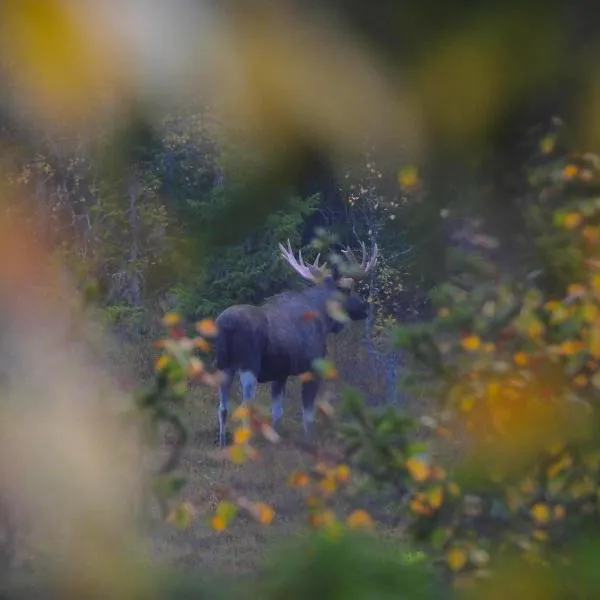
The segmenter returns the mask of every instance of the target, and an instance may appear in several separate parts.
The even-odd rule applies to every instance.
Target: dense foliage
[[[320,253],[338,261],[341,245],[379,244],[380,261],[377,273],[358,287],[374,307],[358,336],[356,328],[335,347],[338,363],[319,361],[301,378],[322,378],[338,393],[317,403],[326,445],[283,439],[260,406],[241,406],[234,412],[232,444],[216,457],[239,465],[262,458],[256,438],[299,446],[312,461],[290,473],[286,482],[303,498],[309,534],[245,587],[174,575],[157,594],[172,596],[295,598],[315,592],[330,598],[442,597],[453,592],[483,596],[590,597],[594,590],[599,498],[598,397],[600,348],[600,158],[573,149],[599,147],[596,25],[583,3],[486,1],[481,3],[327,2],[288,9],[286,3],[183,3],[179,9],[132,6],[119,12],[49,0],[5,4],[0,22],[0,231],[3,316],[2,400],[15,384],[46,410],[52,395],[19,380],[55,376],[52,347],[28,354],[21,351],[33,337],[66,327],[55,339],[84,355],[80,332],[56,307],[64,275],[81,289],[59,301],[75,309],[90,299],[118,341],[108,367],[125,374],[127,392],[139,387],[124,427],[146,424],[166,454],[150,479],[163,521],[185,530],[197,517],[197,506],[178,497],[187,484],[177,469],[192,437],[182,414],[186,400],[218,385],[212,357],[216,313],[232,303],[257,303],[300,283],[278,257],[277,242],[288,240],[306,256]],[[79,580],[61,585],[77,598],[101,582],[136,597],[137,553],[98,552],[119,544],[108,535],[107,512],[94,509],[64,529],[83,542]],[[9,571],[19,527],[6,492],[15,481],[39,481],[39,467],[13,469],[37,454],[16,444],[9,414],[3,410],[0,469],[0,568]],[[270,500],[218,485],[210,526],[224,536],[238,513],[271,525],[279,508]],[[60,437],[58,423],[35,424],[81,459],[80,484],[100,498],[99,473],[81,467],[90,456],[84,420],[73,408],[73,430]],[[378,520],[382,503],[403,528],[401,539],[385,545],[386,527]],[[365,504],[337,514],[334,499],[351,496],[363,485]],[[48,489],[67,486],[71,473],[62,462],[46,481]],[[60,275],[51,282],[40,249],[49,251]],[[39,323],[41,331],[12,333],[12,321]],[[66,367],[63,377],[76,390],[88,385]],[[56,313],[42,318],[38,291]],[[58,540],[48,540],[51,555],[60,555]],[[361,382],[360,390],[343,387],[346,379]]]

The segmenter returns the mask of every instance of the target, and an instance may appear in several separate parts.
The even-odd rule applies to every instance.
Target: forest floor
[[[282,424],[282,439],[277,445],[260,439],[256,444],[261,454],[259,460],[237,465],[215,458],[217,428],[216,395],[205,391],[194,393],[186,408],[186,425],[191,436],[181,463],[181,471],[188,479],[188,483],[178,499],[190,501],[198,510],[197,517],[187,529],[179,529],[170,523],[160,523],[153,533],[153,544],[156,557],[160,562],[181,569],[237,577],[255,572],[269,555],[283,542],[307,530],[307,511],[300,491],[290,488],[287,482],[291,472],[310,464],[310,457],[286,440],[286,434],[299,433],[301,429],[301,414],[298,390],[291,384]],[[217,532],[210,526],[210,518],[218,500],[213,488],[218,486],[230,486],[251,500],[267,502],[275,509],[275,517],[270,525],[259,524],[249,517],[240,513],[225,532]],[[344,518],[357,502],[341,493],[332,505],[337,515]],[[267,389],[260,389],[256,402],[269,406]],[[385,528],[386,535],[401,535],[401,528],[388,524]]]

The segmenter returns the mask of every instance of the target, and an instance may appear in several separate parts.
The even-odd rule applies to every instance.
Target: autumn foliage
[[[595,532],[600,504],[600,445],[598,441],[598,392],[600,384],[600,204],[595,195],[600,182],[600,158],[590,155],[548,161],[543,172],[531,172],[532,190],[542,198],[559,195],[561,202],[545,212],[549,230],[570,244],[570,281],[559,295],[555,286],[540,284],[540,271],[531,273],[525,280],[516,280],[491,261],[464,285],[451,280],[437,291],[438,316],[430,323],[394,328],[390,332],[396,346],[410,352],[415,366],[411,381],[435,401],[433,413],[413,417],[391,407],[382,411],[367,410],[360,396],[354,390],[344,390],[341,412],[321,402],[319,414],[338,431],[340,454],[329,455],[312,448],[313,468],[291,472],[286,483],[304,496],[308,526],[338,540],[348,529],[375,529],[375,518],[360,508],[342,518],[331,507],[330,499],[349,485],[356,471],[367,475],[376,486],[394,489],[400,514],[414,543],[426,548],[432,563],[439,565],[457,588],[474,590],[489,584],[508,591],[507,583],[499,576],[510,564],[516,577],[530,578],[528,569],[557,569],[577,553],[584,535]],[[163,350],[155,365],[158,376],[167,377],[175,389],[186,387],[192,378],[213,387],[219,379],[196,354],[209,351],[216,325],[207,319],[196,326],[198,337],[186,337],[176,315],[166,315],[164,322],[171,336],[157,344]],[[222,458],[239,464],[262,459],[252,440],[259,434],[276,445],[281,438],[258,406],[239,406],[233,414],[233,443],[221,453]],[[222,500],[211,519],[212,527],[222,532],[241,509],[268,526],[277,510],[260,499],[251,500],[233,490],[222,490]],[[322,360],[304,377],[336,378],[335,367]],[[176,507],[169,518],[184,525],[190,521],[191,508]],[[569,589],[568,580],[559,584]]]

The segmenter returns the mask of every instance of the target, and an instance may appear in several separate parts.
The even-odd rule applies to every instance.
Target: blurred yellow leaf
[[[232,419],[237,421],[244,420],[249,418],[250,412],[246,405],[242,404],[235,409],[232,414]]]
[[[560,346],[560,353],[565,356],[570,356],[579,352],[582,348],[582,343],[577,340],[567,340],[562,342]]]
[[[181,320],[179,314],[173,312],[169,312],[164,315],[162,319],[162,324],[167,327],[172,327],[179,324]]]
[[[437,509],[441,506],[444,497],[443,490],[441,486],[432,489],[428,491],[427,496],[430,504],[432,508]]]
[[[454,547],[450,549],[446,552],[446,562],[452,571],[456,572],[462,569],[467,563],[468,559],[467,555],[465,551],[459,548]]]
[[[579,298],[585,295],[587,290],[583,284],[579,283],[573,283],[568,286],[567,291],[567,295],[571,298]]]
[[[398,180],[401,187],[409,189],[414,188],[419,182],[418,170],[415,166],[409,165],[401,168],[401,169],[398,175]]]
[[[75,3],[76,8],[69,2],[58,0],[4,2],[0,27],[0,54],[3,64],[13,76],[13,92],[23,93],[35,114],[49,125],[61,124],[82,126],[97,118],[106,117],[129,88],[123,67],[128,61],[119,59],[120,50],[117,38],[111,34],[110,23],[102,21],[105,15],[92,4]]]
[[[480,338],[476,335],[465,336],[461,341],[461,345],[465,350],[472,351],[476,350],[480,347],[481,343]]]
[[[420,459],[411,457],[405,461],[405,465],[411,476],[415,481],[422,481],[426,480],[429,476],[430,472],[430,468],[426,462]]]
[[[549,539],[548,532],[544,530],[543,530],[535,529],[537,530],[533,530],[532,534],[533,538],[539,541],[546,541]]]
[[[571,212],[566,214],[564,218],[563,225],[566,229],[574,229],[580,225],[582,221],[582,217],[580,213],[575,212]]]
[[[564,179],[569,180],[576,176],[578,172],[578,167],[572,164],[567,164],[563,169],[563,175]],[[577,213],[568,213],[570,214],[574,214],[580,217],[581,216]],[[578,221],[574,226],[575,228],[578,224]]]
[[[448,482],[447,487],[448,491],[451,495],[456,497],[460,495],[460,487],[454,482]]]
[[[581,307],[582,315],[583,319],[588,322],[592,322],[596,320],[599,316],[600,312],[597,305],[592,303],[588,302]]]
[[[337,487],[336,482],[332,477],[328,477],[326,476],[319,481],[318,485],[321,490],[327,494],[331,494],[334,493]]]
[[[228,448],[228,456],[231,461],[236,464],[241,464],[245,462],[248,457],[244,447],[240,445],[233,445]]]
[[[169,365],[170,361],[171,360],[169,356],[165,355],[162,355],[156,360],[155,365],[155,370],[159,372],[163,370]]]
[[[554,149],[556,145],[556,135],[548,135],[541,139],[539,145],[540,149],[543,154],[550,154]]]
[[[541,336],[544,332],[545,328],[541,321],[537,319],[533,319],[527,327],[526,331],[528,335],[532,338],[537,338]]]
[[[531,515],[535,521],[539,524],[543,524],[548,522],[550,518],[551,514],[550,509],[547,504],[540,503],[536,503],[531,509]]]
[[[547,470],[547,474],[549,478],[553,478],[568,468],[572,465],[572,459],[570,455],[565,455],[559,460],[553,463],[549,466]]]
[[[516,365],[522,367],[526,366],[530,363],[529,357],[525,352],[521,351],[519,352],[518,352],[514,355],[513,359]]]
[[[242,445],[248,442],[251,437],[251,432],[250,428],[246,427],[238,427],[234,432],[234,445]]]
[[[475,405],[476,399],[474,395],[469,395],[462,398],[460,405],[460,409],[464,412],[469,412],[473,407]]]
[[[340,482],[345,482],[349,480],[350,474],[350,467],[345,464],[341,464],[336,467],[335,471],[335,475],[336,479]]]

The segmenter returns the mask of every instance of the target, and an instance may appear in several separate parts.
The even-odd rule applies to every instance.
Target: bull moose
[[[287,248],[280,242],[279,247],[284,260],[304,279],[314,284],[302,290],[280,293],[259,306],[245,304],[230,306],[217,317],[216,365],[220,374],[219,397],[219,446],[225,446],[229,394],[235,374],[239,372],[243,404],[254,399],[258,383],[271,382],[272,411],[272,425],[276,424],[283,414],[283,402],[287,378],[310,371],[315,360],[325,358],[327,350],[326,341],[328,333],[337,334],[344,328],[343,319],[333,317],[332,304],[338,303],[351,321],[365,320],[368,315],[368,303],[358,294],[353,291],[354,281],[368,276],[376,266],[378,249],[375,243],[369,257],[361,241],[362,259],[360,264],[349,247],[342,251],[350,268],[349,276],[343,276],[335,263],[330,270],[325,264],[319,264],[319,254],[313,264],[305,264],[300,251],[296,260],[288,239]],[[305,436],[311,438],[314,419],[314,406],[320,383],[316,377],[302,381],[301,394]]]

